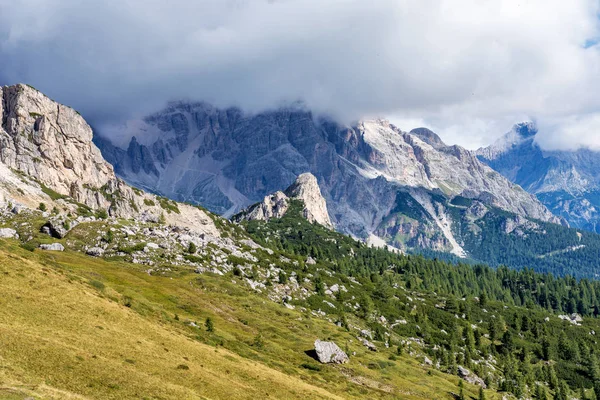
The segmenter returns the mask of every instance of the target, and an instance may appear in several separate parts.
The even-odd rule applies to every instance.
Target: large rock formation
[[[27,85],[16,85],[0,88],[2,103],[0,109],[2,116],[2,125],[0,129],[0,161],[9,167],[24,173],[61,194],[70,196],[77,201],[93,206],[101,207],[102,201],[88,188],[100,188],[115,178],[112,166],[104,160],[100,152],[92,142],[92,129],[75,110],[55,102],[37,90]]]
[[[81,208],[82,204],[92,210],[105,210],[111,215],[126,218],[139,218],[145,220],[158,220],[163,214],[168,222],[184,227],[188,227],[218,236],[219,232],[210,218],[198,208],[187,205],[175,206],[165,199],[160,199],[132,188],[116,177],[112,167],[104,158],[92,140],[93,136],[92,129],[76,111],[54,101],[30,86],[20,84],[12,86],[0,87],[0,113],[1,117],[0,134],[0,203],[22,204],[29,207],[37,207],[40,203],[74,212]]]
[[[490,146],[479,149],[476,153],[481,160],[529,192],[534,194],[555,214],[566,219],[571,226],[585,229],[600,233],[600,166],[600,152],[595,152],[588,149],[581,149],[574,151],[545,151],[536,142],[537,129],[534,123],[522,123],[516,125],[507,133]]]
[[[278,191],[273,194],[265,196],[263,201],[252,206],[234,217],[235,220],[262,220],[266,221],[272,218],[280,218],[284,216],[290,208],[291,200],[298,200],[302,202],[302,216],[312,223],[318,223],[328,228],[334,229],[328,214],[326,202],[322,195],[316,179],[311,173],[305,173],[300,175],[292,185],[283,192]]]
[[[174,103],[165,110],[143,120],[129,133],[134,136],[129,143],[121,148],[102,138],[95,139],[104,155],[115,167],[117,173],[130,183],[178,200],[199,203],[213,211],[229,216],[273,193],[288,187],[302,173],[311,172],[317,179],[333,224],[340,231],[365,238],[375,234],[397,247],[426,248],[466,255],[456,233],[455,218],[448,203],[457,197],[472,199],[488,207],[499,208],[525,217],[554,222],[560,222],[538,200],[481,162],[470,152],[457,146],[447,146],[431,131],[424,129],[404,132],[384,120],[365,121],[352,126],[341,125],[299,109],[285,109],[248,116],[236,109],[220,110],[205,104]],[[272,208],[277,208],[278,198],[271,198]]]

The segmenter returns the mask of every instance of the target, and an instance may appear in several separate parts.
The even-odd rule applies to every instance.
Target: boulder
[[[370,350],[375,352],[377,351],[377,347],[371,342],[364,338],[362,338],[358,337],[358,340],[366,347]]]
[[[469,383],[474,385],[478,385],[486,389],[487,387],[483,379],[478,376],[467,369],[461,366],[458,366],[458,376],[460,377]]]
[[[339,348],[334,342],[329,342],[318,340],[316,340],[314,344],[317,357],[320,362],[325,364],[330,363],[340,364],[347,363],[349,359],[346,353]]]
[[[92,247],[87,250],[86,253],[88,255],[96,257],[101,257],[104,255],[105,251],[105,250],[99,247]]]
[[[64,247],[62,244],[58,243],[53,243],[51,244],[41,244],[39,247],[40,249],[50,251],[64,251]]]
[[[18,234],[17,233],[14,229],[8,228],[0,228],[0,238],[18,238]]]
[[[76,221],[70,221],[61,216],[52,218],[45,223],[41,229],[41,232],[49,235],[55,238],[59,239],[64,238],[71,229],[75,227],[79,223]]]

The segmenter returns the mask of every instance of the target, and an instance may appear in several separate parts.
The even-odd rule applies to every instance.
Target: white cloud
[[[541,133],[536,139],[542,148],[550,150],[576,150],[580,148],[588,148],[596,151],[600,151],[600,113],[591,113],[593,114],[572,116],[561,118],[549,118],[542,123],[539,127]]]
[[[598,0],[381,0],[368,2],[363,0],[169,0],[91,0],[0,0],[0,84],[26,81],[64,103],[71,104],[94,122],[126,118],[160,107],[165,101],[175,99],[201,99],[220,105],[237,105],[249,110],[259,110],[300,99],[311,108],[346,121],[363,117],[392,115],[429,122],[448,143],[456,142],[471,147],[486,143],[526,115],[539,120],[580,120],[581,116],[599,110],[600,56],[597,46],[586,48],[586,43],[599,37]],[[558,142],[569,133],[557,128],[542,134]],[[586,132],[584,143],[600,143]]]

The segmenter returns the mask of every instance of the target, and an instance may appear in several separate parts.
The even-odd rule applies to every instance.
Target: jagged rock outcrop
[[[318,340],[316,340],[314,344],[316,354],[319,362],[326,364],[330,363],[341,364],[347,363],[349,359],[345,352],[340,349],[334,342],[329,342]]]
[[[487,388],[487,386],[482,378],[481,378],[467,369],[461,366],[458,366],[458,376],[460,377],[469,383],[473,385],[478,385],[485,389]]]
[[[69,219],[65,216],[56,216],[50,218],[42,227],[42,232],[56,238],[64,238],[71,229],[78,225],[78,221]]]
[[[136,137],[121,149],[100,136],[96,140],[103,153],[114,166],[117,174],[132,184],[175,199],[200,204],[217,213],[230,216],[276,192],[288,187],[300,174],[308,171],[316,177],[333,225],[340,231],[364,238],[374,235],[399,248],[412,247],[449,251],[462,256],[466,253],[455,234],[455,218],[448,203],[457,197],[473,199],[488,207],[494,207],[529,218],[553,222],[561,222],[535,198],[478,160],[474,154],[457,146],[448,146],[434,133],[424,128],[403,132],[385,120],[364,121],[351,126],[344,126],[327,119],[319,118],[300,108],[290,108],[250,115],[233,108],[222,110],[203,103],[173,103],[163,111],[145,118],[129,134]],[[400,202],[419,212],[419,218],[408,217],[399,206]],[[270,198],[271,208],[277,209],[278,198]]]
[[[2,100],[2,126],[0,130],[0,161],[9,167],[24,173],[29,176],[50,187],[58,193],[72,197],[77,201],[93,206],[100,206],[98,199],[87,188],[100,188],[115,178],[112,166],[104,160],[100,152],[92,142],[92,129],[75,110],[54,101],[35,89],[26,85],[19,84],[0,89]]]
[[[600,153],[585,148],[574,151],[545,151],[535,142],[538,131],[534,122],[519,123],[490,146],[479,149],[476,153],[480,160],[484,162],[513,182],[520,185],[529,192],[536,195],[554,214],[565,219],[572,226],[600,233],[600,187]]]
[[[288,197],[294,199],[300,200],[304,203],[303,216],[312,223],[318,223],[329,228],[333,229],[333,225],[329,216],[326,202],[321,193],[316,177],[310,173],[302,173],[296,180],[285,192]]]
[[[234,216],[233,220],[262,220],[267,221],[272,218],[281,218],[286,214],[290,207],[291,200],[298,200],[302,202],[302,216],[312,223],[318,223],[328,228],[334,229],[328,214],[326,202],[322,195],[316,179],[312,174],[308,173],[300,174],[292,185],[283,192],[279,191],[265,197],[262,202],[256,204],[250,207],[246,210]]]
[[[163,215],[168,223],[197,230],[219,237],[219,232],[212,220],[206,213],[193,206],[171,204],[170,200],[162,199],[132,188],[114,174],[113,167],[104,158],[94,143],[92,129],[75,110],[54,101],[29,85],[19,85],[0,87],[0,204],[11,203],[17,208],[24,206],[34,208],[43,202],[45,207],[77,213],[82,204],[92,210],[105,210],[112,216],[145,220],[158,220]],[[67,230],[62,222],[50,220],[46,226],[47,232],[56,237],[63,237]],[[130,152],[134,156],[138,154],[134,149]]]

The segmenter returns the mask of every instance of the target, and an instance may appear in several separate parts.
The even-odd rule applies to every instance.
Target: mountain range
[[[306,112],[293,117],[317,127],[315,146],[300,147],[302,137],[288,136],[287,158],[297,153],[316,171],[292,174],[290,185],[269,193],[227,220],[199,206],[179,202],[133,187],[118,177],[92,141],[92,129],[78,113],[24,84],[0,89],[0,293],[0,397],[13,399],[246,398],[398,399],[515,398],[569,398],[600,393],[599,348],[595,335],[600,329],[600,283],[597,279],[600,235],[563,226],[537,199],[459,147],[446,145],[426,128],[403,132],[384,121],[364,121],[352,127],[325,129],[332,122],[316,121]],[[357,224],[373,240],[433,252],[436,237],[457,255],[487,261],[498,268],[463,261],[450,263],[437,259],[378,248],[336,231],[353,227],[344,223],[344,210],[332,200],[342,188],[334,179],[353,184],[345,189],[344,205],[359,215]],[[254,151],[232,141],[221,149],[234,152],[221,174],[226,180],[234,166],[255,165]],[[366,223],[366,201],[383,210],[386,203],[377,194],[390,194],[393,206],[372,231]],[[415,227],[416,234],[397,235],[403,223]],[[269,173],[282,171],[268,151]],[[243,131],[250,143],[262,143],[248,131]],[[123,156],[121,166],[130,166],[133,159]],[[280,133],[294,130],[282,122],[280,126]],[[313,153],[331,156],[325,163]],[[244,176],[263,176],[260,169]],[[190,153],[202,159],[202,148]],[[158,175],[167,166],[155,164]],[[234,126],[249,126],[239,120]]]
[[[183,103],[179,102],[139,122],[126,148],[117,147],[101,134],[94,139],[104,156],[115,168],[116,173],[130,184],[172,199],[200,204],[214,212],[229,216],[275,192],[285,190],[301,173],[310,172],[316,177],[326,202],[331,221],[337,230],[377,243],[383,243],[403,249],[426,249],[454,254],[464,258],[468,253],[462,232],[466,231],[489,211],[502,210],[525,218],[554,223],[562,222],[537,199],[483,163],[472,153],[458,146],[447,146],[435,133],[423,128],[405,132],[384,120],[362,121],[351,126],[342,125],[300,108],[288,108],[251,115],[234,108],[222,110],[203,103]]]
[[[507,133],[490,146],[476,150],[478,158],[524,189],[533,194],[556,215],[565,219],[571,226],[600,233],[600,153],[584,148],[571,151],[547,151],[542,149],[536,141],[538,131],[534,123],[522,123],[516,125]]]

